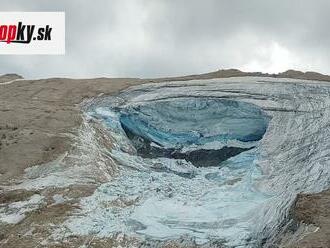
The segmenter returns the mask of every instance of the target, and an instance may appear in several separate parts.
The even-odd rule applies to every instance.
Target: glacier
[[[233,78],[152,83],[131,87],[115,95],[98,97],[85,104],[84,109],[87,120],[103,124],[113,147],[107,151],[118,171],[109,181],[101,184],[94,194],[81,200],[81,210],[64,224],[72,233],[82,235],[90,234],[107,237],[120,233],[152,242],[183,238],[192,239],[200,246],[216,240],[230,247],[270,247],[286,225],[291,223],[289,210],[298,192],[310,193],[322,191],[330,186],[329,151],[329,132],[330,88],[328,83],[303,80],[256,77]]]

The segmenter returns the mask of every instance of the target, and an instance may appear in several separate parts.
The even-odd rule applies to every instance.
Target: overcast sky
[[[74,77],[150,77],[169,76],[202,73],[224,68],[236,68],[247,71],[279,72],[289,69],[312,70],[330,74],[330,0],[189,0],[44,0],[0,0],[0,11],[66,11],[66,55],[40,55],[8,56],[0,55],[0,74],[12,72],[20,74],[27,78],[39,78],[59,76]]]

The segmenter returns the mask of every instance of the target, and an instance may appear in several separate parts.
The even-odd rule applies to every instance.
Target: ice
[[[165,240],[191,236],[199,245],[216,240],[226,240],[228,247],[256,247],[260,245],[269,246],[279,232],[279,228],[289,221],[289,209],[297,194],[303,192],[317,192],[330,187],[330,169],[328,161],[330,146],[327,141],[330,135],[329,123],[330,115],[330,88],[328,83],[298,80],[252,77],[147,84],[133,87],[116,96],[99,99],[88,110],[88,114],[105,125],[114,147],[109,151],[109,155],[118,167],[118,174],[108,182],[103,184],[90,196],[81,200],[81,210],[64,224],[72,233],[81,235],[92,234],[109,237],[121,233],[147,240]],[[174,158],[172,152],[187,153],[200,150],[218,150],[224,147],[244,148],[245,150],[209,167],[197,167],[187,160]]]
[[[61,194],[55,194],[54,196],[53,194],[53,198],[52,196],[54,202],[53,204],[55,205],[64,203],[66,200]]]
[[[268,124],[268,118],[262,113],[260,109],[253,105],[248,103],[230,100],[201,98],[190,97],[190,98],[171,99],[144,103],[137,106],[127,106],[120,111],[120,122],[123,127],[130,130],[134,134],[150,140],[165,147],[174,147],[177,145],[203,144],[215,141],[226,141],[230,140],[247,141],[252,141],[259,140],[265,132]]]

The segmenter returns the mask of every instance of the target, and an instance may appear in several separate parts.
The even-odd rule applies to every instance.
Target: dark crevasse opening
[[[233,156],[237,155],[242,152],[248,150],[252,148],[229,147],[226,146],[222,148],[214,150],[215,149],[201,149],[184,152],[180,152],[180,149],[171,148],[167,148],[156,146],[151,145],[152,141],[135,134],[131,131],[126,126],[122,124],[123,129],[128,137],[132,142],[136,149],[138,155],[144,158],[157,158],[161,157],[179,159],[184,159],[190,162],[194,165],[198,167],[202,167],[215,166]]]
[[[188,98],[181,99],[156,101],[137,106],[133,106],[121,111],[119,120],[121,125],[127,136],[131,141],[136,150],[138,155],[145,158],[156,158],[161,157],[177,159],[184,159],[199,167],[217,166],[222,162],[228,159],[254,147],[256,141],[260,140],[263,136],[268,126],[269,118],[256,106],[248,103],[224,99]]]

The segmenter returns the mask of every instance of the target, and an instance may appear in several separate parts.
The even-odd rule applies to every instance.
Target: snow
[[[0,222],[4,222],[10,224],[16,224],[23,220],[26,216],[26,213],[30,212],[38,208],[43,202],[44,197],[38,194],[34,194],[26,201],[20,201],[11,203],[7,206],[0,206]]]

